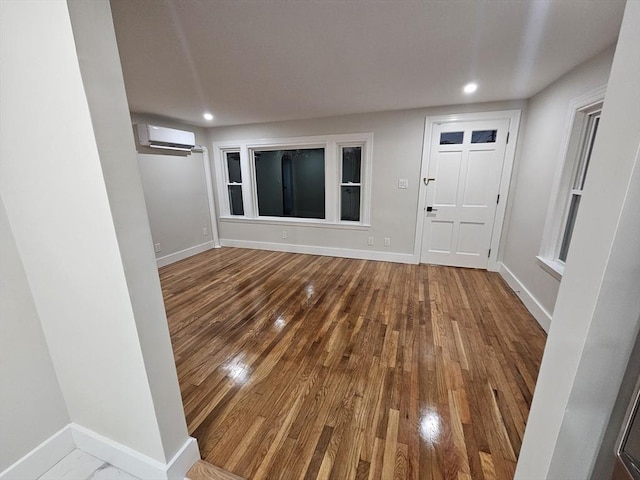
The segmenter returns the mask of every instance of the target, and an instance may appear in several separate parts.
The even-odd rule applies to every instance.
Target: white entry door
[[[475,121],[453,121],[433,125],[430,142],[427,177],[423,181],[427,183],[424,210],[421,262],[425,263],[474,268],[487,268],[509,128],[509,119]]]

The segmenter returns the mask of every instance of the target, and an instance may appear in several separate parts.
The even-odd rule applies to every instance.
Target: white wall
[[[212,226],[207,190],[204,154],[195,152],[188,155],[183,153],[167,152],[138,145],[136,137],[136,146],[138,153],[138,159],[151,232],[154,244],[160,243],[162,251],[154,253],[161,263],[181,258],[180,252],[197,253],[203,248],[212,248],[216,240]],[[132,124],[150,124],[191,131],[196,134],[196,143],[206,147],[207,142],[204,130],[198,127],[187,125],[148,115],[131,114]],[[207,228],[207,234],[203,236],[203,228]]]
[[[627,4],[613,63],[598,133],[594,146],[583,196],[545,350],[516,472],[516,479],[585,479],[590,477],[639,330],[640,300],[638,289],[640,282],[640,91],[640,2],[630,0]]]
[[[536,258],[539,253],[554,179],[560,159],[560,153],[569,107],[572,100],[607,83],[614,49],[611,47],[597,56],[578,66],[530,99],[524,122],[526,126],[520,139],[520,153],[512,181],[509,221],[504,233],[502,262],[547,314],[552,315],[560,282],[540,266]]]
[[[129,112],[109,2],[86,2],[82,0],[69,0],[69,10],[81,74],[94,132],[102,173],[122,266],[128,295],[125,299],[132,311],[138,346],[141,351],[144,371],[152,402],[153,412],[161,442],[161,462],[168,462],[189,439],[182,404],[159,279],[156,267],[141,180],[129,117]]]
[[[152,235],[154,244],[160,243],[161,252],[156,252],[156,258],[164,257],[212,241],[211,225],[207,195],[206,179],[204,170],[202,153],[193,153],[187,157],[159,154],[138,154],[144,192]],[[208,232],[203,235],[203,227]]]
[[[6,214],[3,202],[0,197],[0,427],[0,473],[69,423],[70,419],[61,392],[33,298]]]
[[[220,240],[259,242],[267,244],[287,244],[291,246],[302,245],[384,253],[394,255],[397,260],[404,258],[413,260],[416,219],[425,119],[428,115],[432,115],[516,109],[523,109],[527,102],[502,102],[496,103],[466,105],[355,115],[318,119],[229,127],[212,128],[209,132],[209,139],[211,143],[234,140],[373,132],[373,173],[371,223],[371,228],[348,229],[332,226],[315,227],[305,226],[258,224],[248,221],[223,219],[219,221]],[[409,179],[408,190],[397,189],[399,178]],[[383,247],[384,237],[391,237],[391,247]],[[367,246],[367,239],[374,236],[374,247]],[[283,240],[280,233],[285,229],[288,233],[288,238]]]
[[[116,53],[108,2],[86,2],[83,31],[73,32],[67,2],[1,2],[0,46],[2,69],[0,119],[0,157],[1,161],[0,190],[70,417],[75,423],[150,458],[163,465],[188,438],[175,373],[139,177],[126,166],[136,164],[121,73],[107,57]],[[96,35],[93,53],[86,58],[84,85],[73,37],[93,29]],[[92,90],[92,112],[84,89]],[[112,182],[108,192],[105,177]]]

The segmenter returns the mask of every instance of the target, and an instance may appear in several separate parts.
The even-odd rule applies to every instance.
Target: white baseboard
[[[224,239],[220,239],[221,246],[233,247],[285,252],[348,258],[411,264],[418,264],[416,257],[412,254],[405,254],[388,252],[361,250],[291,244],[263,242],[240,240]]]
[[[71,424],[71,429],[75,445],[80,449],[130,474],[143,480],[182,480],[193,464],[200,459],[200,455],[196,440],[190,436],[173,458],[166,465],[126,446],[98,434],[86,428],[76,424]]]
[[[67,425],[10,466],[0,473],[0,480],[13,480],[36,479],[42,475],[72,451],[76,448],[72,435],[71,428]]]
[[[194,438],[189,437],[181,448],[167,464],[160,462],[119,443],[102,436],[82,426],[71,423],[63,428],[12,465],[0,473],[0,480],[17,480],[36,479],[41,476],[62,459],[77,448],[142,480],[183,480],[187,472],[196,461],[201,460],[197,442]]]
[[[216,247],[213,241],[210,241],[173,253],[167,255],[156,259],[158,269],[159,268],[168,265],[192,256],[203,252]]]
[[[190,436],[189,438],[169,462],[167,466],[167,478],[170,480],[176,479],[181,480],[185,479],[187,473],[195,463],[201,459],[199,448],[196,439]]]
[[[551,323],[551,315],[546,310],[522,283],[504,264],[500,263],[498,271],[504,280],[522,301],[525,306],[544,330],[548,333]]]

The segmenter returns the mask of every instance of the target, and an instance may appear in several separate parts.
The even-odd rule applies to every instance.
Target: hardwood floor
[[[409,265],[241,249],[225,248],[209,251],[161,269],[160,273],[189,432],[197,438],[204,460],[242,477],[253,479],[458,479],[488,480],[512,479],[546,337],[543,331],[497,274],[478,270]]]
[[[242,478],[219,468],[201,460],[197,461],[187,473],[185,480],[243,480]]]

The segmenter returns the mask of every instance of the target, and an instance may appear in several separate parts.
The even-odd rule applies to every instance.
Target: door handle
[[[429,182],[437,180],[433,177],[428,177],[430,178],[425,177],[424,176],[423,181],[426,186],[428,186]]]
[[[427,212],[438,211],[438,209],[436,209],[431,206],[427,206],[426,209]]]

